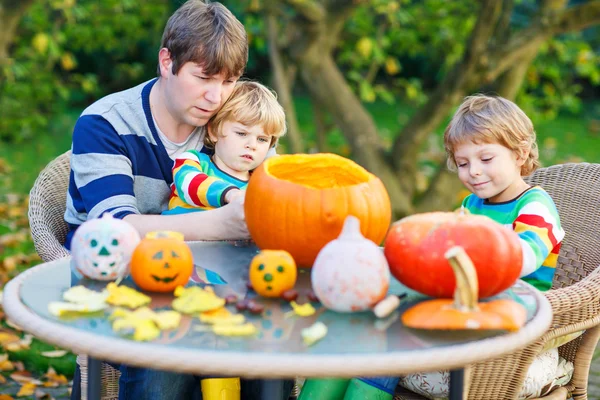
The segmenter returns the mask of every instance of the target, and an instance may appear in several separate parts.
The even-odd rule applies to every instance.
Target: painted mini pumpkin
[[[337,312],[350,312],[367,310],[373,307],[386,296],[389,287],[390,273],[387,261],[381,249],[374,243],[361,235],[359,220],[353,216],[348,216],[345,221],[343,229],[339,237],[326,245],[319,253],[311,271],[311,281],[314,292],[324,306]]]
[[[264,297],[280,297],[285,291],[293,288],[297,278],[297,269],[296,264],[293,258],[287,251],[279,250],[263,250],[252,259],[249,271],[249,278],[253,288],[258,294]]]
[[[114,218],[110,213],[106,213],[100,218],[92,219],[85,222],[76,230],[71,242],[71,251],[73,266],[85,277],[98,280],[115,280],[128,274],[131,257],[134,250],[140,241],[140,237],[136,229],[130,224],[122,220]]]
[[[150,238],[144,238],[137,247],[133,253],[131,264],[131,274],[134,281],[137,285],[141,289],[153,292],[171,292],[178,286],[185,286],[187,283],[193,271],[193,255],[187,244],[183,241],[167,236],[168,237]]]
[[[388,193],[381,180],[351,160],[334,154],[321,153],[284,155],[269,158],[254,171],[247,186],[244,204],[246,221],[250,235],[260,249],[279,249],[288,251],[300,267],[311,267],[321,249],[329,242],[337,238],[348,215],[353,215],[359,219],[363,236],[377,244],[381,244],[387,233],[391,220],[391,207]]]

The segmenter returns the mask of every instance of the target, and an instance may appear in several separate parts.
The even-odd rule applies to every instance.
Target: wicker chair
[[[66,207],[66,197],[69,183],[70,165],[70,150],[49,163],[38,176],[30,193],[28,216],[34,243],[36,250],[44,262],[51,261],[68,256],[69,252],[63,247],[68,230],[67,223],[63,220]],[[118,400],[118,385],[120,372],[107,364],[103,363],[101,372],[102,380],[102,388],[101,399],[106,400]],[[80,366],[81,378],[81,389],[82,399],[87,399],[87,356],[78,355],[77,361]]]
[[[575,367],[573,377],[569,383],[541,398],[548,400],[564,400],[572,396],[577,400],[587,399],[588,376],[593,353],[600,336],[600,267],[600,247],[598,243],[600,224],[600,164],[570,163],[540,169],[526,179],[531,185],[539,185],[547,191],[556,203],[566,236],[562,244],[552,289],[545,293],[553,308],[553,325],[539,340],[525,348],[501,358],[474,365],[467,369],[467,399],[516,399],[532,361],[542,350],[545,344],[553,339],[585,329],[585,334],[559,347],[559,355],[573,363]],[[410,400],[423,398],[400,387],[395,399]]]

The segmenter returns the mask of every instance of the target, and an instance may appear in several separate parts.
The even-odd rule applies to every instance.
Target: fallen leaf
[[[35,399],[38,400],[54,400],[54,399],[50,394],[46,393],[39,389],[37,389],[34,394]]]
[[[174,294],[177,298],[173,300],[172,305],[173,309],[182,313],[189,314],[210,311],[222,308],[225,304],[225,300],[215,295],[211,288],[208,287],[203,289],[197,286],[186,288],[180,286],[175,289]]]
[[[319,321],[309,327],[301,330],[301,335],[306,346],[310,346],[327,335],[328,329],[326,325]]]
[[[34,335],[26,334],[19,341],[8,343],[4,346],[5,349],[9,351],[16,351],[25,350],[29,349]]]
[[[0,345],[4,347],[6,345],[10,343],[16,342],[22,339],[17,335],[13,333],[6,332],[2,331],[4,332],[0,332]]]
[[[15,399],[11,396],[4,394],[0,394],[0,400],[13,400]]]
[[[9,371],[14,369],[15,368],[13,363],[8,359],[8,354],[0,354],[0,371]]]
[[[21,371],[23,372],[15,372],[11,374],[10,373],[10,378],[21,384],[32,383],[35,385],[41,385],[42,381],[39,380],[32,377],[30,372],[26,371]]]
[[[106,288],[109,293],[106,302],[112,305],[129,307],[130,308],[136,308],[150,303],[152,298],[127,286],[117,286],[114,282],[110,282]]]
[[[21,397],[30,396],[34,394],[37,387],[37,385],[33,383],[26,383],[21,386],[21,387],[18,393],[17,392],[17,397]]]
[[[60,385],[66,385],[68,384],[68,380],[65,376],[61,374],[57,374],[53,367],[51,365],[48,369],[48,370],[44,376],[46,378],[51,382],[56,383]]]
[[[294,313],[299,316],[304,317],[313,315],[316,312],[314,307],[309,303],[301,304],[303,305],[298,305],[295,301],[291,301],[290,304],[291,305],[293,309],[293,313]]]
[[[40,354],[45,357],[50,358],[58,358],[62,357],[67,354],[67,351],[63,350],[53,350],[55,351],[51,351],[41,352]]]
[[[8,319],[5,321],[8,326],[18,331],[23,331],[23,329],[19,326],[11,321],[11,320]]]

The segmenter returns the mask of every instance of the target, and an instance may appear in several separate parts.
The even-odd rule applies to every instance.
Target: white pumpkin
[[[338,238],[330,242],[321,249],[312,268],[311,279],[314,292],[324,306],[334,311],[343,312],[363,311],[373,307],[386,296],[389,287],[390,275],[389,267],[382,250],[373,242],[363,237],[360,231],[360,220],[353,216],[347,216],[341,233]]]
[[[129,274],[129,266],[133,251],[141,240],[138,232],[132,225],[119,219],[113,218],[110,213],[105,213],[101,218],[93,219],[86,221],[76,230],[71,243],[71,251],[73,266],[85,277],[98,280],[114,280]]]

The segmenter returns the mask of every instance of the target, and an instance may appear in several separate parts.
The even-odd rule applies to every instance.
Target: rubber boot
[[[393,393],[395,386],[391,393],[387,391],[388,389],[378,385],[374,382],[370,382],[367,378],[353,378],[349,383],[345,394],[343,400],[393,400]]]
[[[342,400],[348,386],[350,379],[332,378],[311,378],[306,380],[303,386],[298,400]]]
[[[201,379],[201,388],[203,400],[240,400],[241,387],[239,378],[210,378],[210,379]]]

